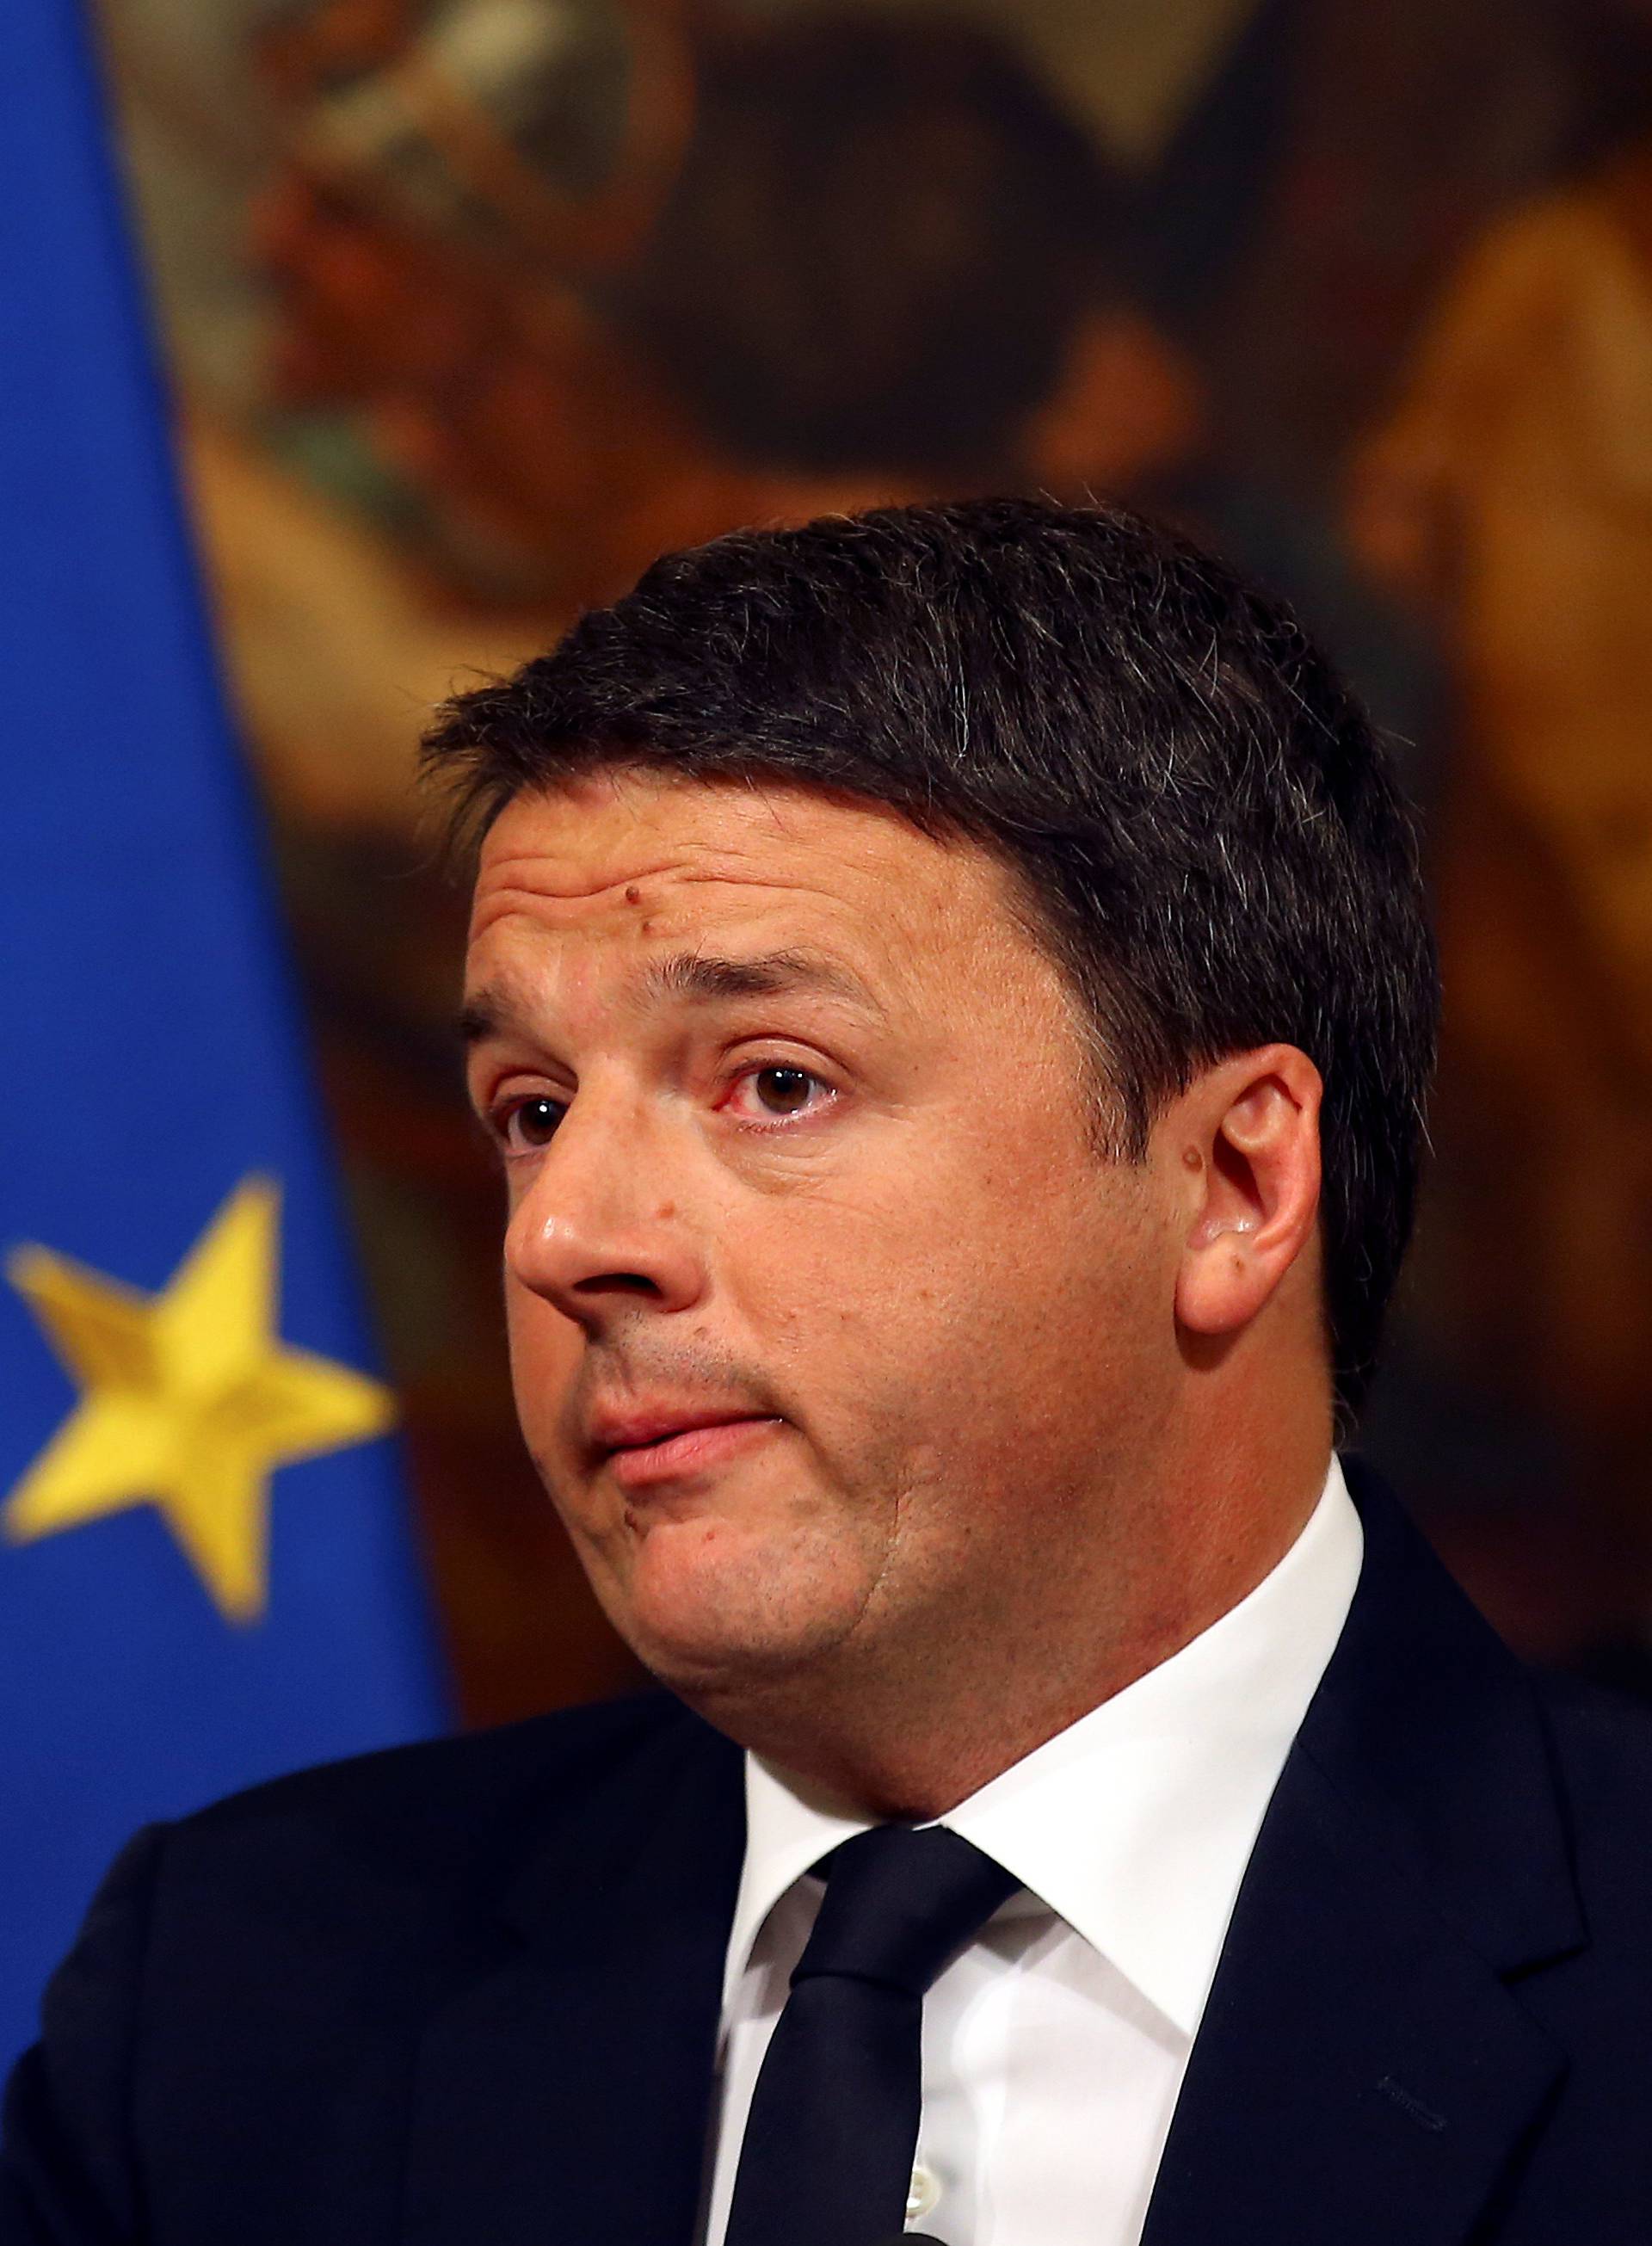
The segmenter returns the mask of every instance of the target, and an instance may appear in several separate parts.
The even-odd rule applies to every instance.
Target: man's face
[[[505,1286],[515,1388],[528,1445],[609,1616],[645,1662],[690,1697],[845,1659],[911,1661],[974,1635],[1017,1630],[1087,1571],[1166,1412],[1174,1375],[1175,1221],[1152,1170],[1102,1160],[1074,1008],[1057,972],[1014,918],[1008,876],[983,850],[928,839],[894,813],[780,785],[708,784],[622,770],[513,801],[487,836],[476,891],[467,972],[472,1099],[501,1149],[509,1188]]]

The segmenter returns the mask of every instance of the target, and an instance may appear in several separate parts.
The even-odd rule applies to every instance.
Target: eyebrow
[[[800,949],[782,949],[744,957],[683,951],[650,963],[639,979],[638,992],[648,1003],[675,998],[704,1004],[814,991],[841,998],[873,1013],[881,1011],[868,989],[850,970],[826,956]],[[466,1046],[525,1024],[528,1011],[508,984],[479,990],[467,1000],[458,1017],[459,1035]]]

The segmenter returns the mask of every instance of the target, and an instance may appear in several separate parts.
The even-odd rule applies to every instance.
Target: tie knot
[[[890,1825],[876,1827],[843,1844],[824,1862],[827,1888],[812,1932],[792,1977],[793,1985],[808,1977],[832,1975],[883,1984],[921,1999],[950,1957],[970,1940],[1019,1885],[1016,1878],[964,1839],[943,1827]]]

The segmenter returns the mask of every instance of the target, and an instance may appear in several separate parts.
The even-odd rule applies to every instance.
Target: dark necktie
[[[725,2246],[882,2246],[902,2229],[921,2116],[922,1999],[937,1975],[1019,1885],[1015,1877],[945,1827],[879,1827],[845,1843],[824,1861],[827,1889],[758,2073],[737,2172]]]

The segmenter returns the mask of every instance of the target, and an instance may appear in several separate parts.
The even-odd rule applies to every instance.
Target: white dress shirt
[[[1008,1769],[939,1820],[986,1852],[1023,1885],[935,1983],[924,2005],[922,2116],[908,2226],[958,2246],[1137,2246],[1190,2052],[1246,1865],[1287,1755],[1346,1618],[1363,1555],[1359,1521],[1334,1459],[1321,1500],[1295,1545],[1259,1586],[1186,1647]],[[871,1821],[812,1794],[793,1777],[747,1756],[747,1848],[727,1956],[705,2246],[723,2246],[742,2136],[761,2061],[824,1891],[809,1868]]]

